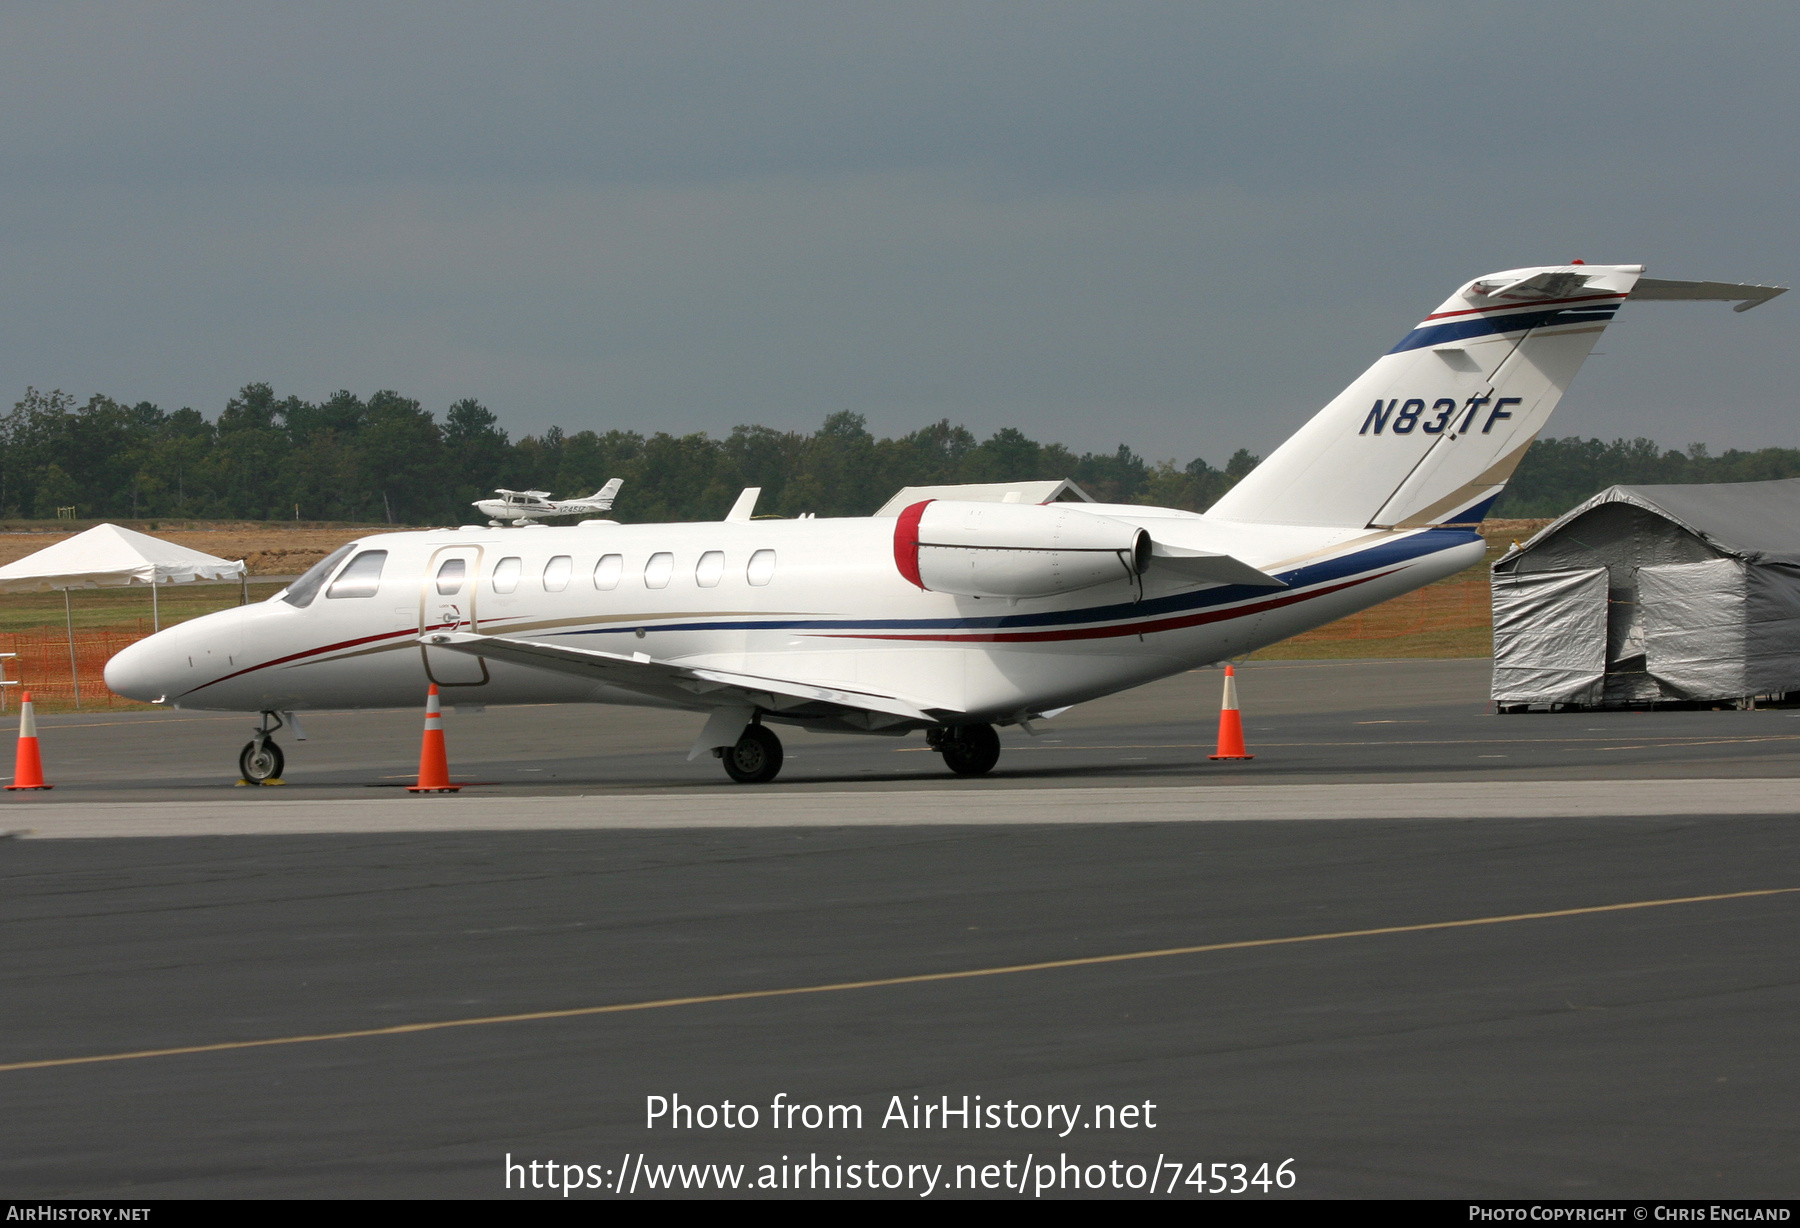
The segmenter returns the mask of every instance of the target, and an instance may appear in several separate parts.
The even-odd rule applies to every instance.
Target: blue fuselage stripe
[[[1272,589],[1228,584],[1220,587],[1138,601],[1061,611],[979,617],[858,620],[834,618],[713,620],[652,624],[657,631],[723,631],[784,630],[810,632],[903,631],[959,630],[985,631],[1059,627],[1161,617],[1269,597]],[[1303,589],[1407,562],[1482,540],[1479,534],[1463,529],[1437,528],[1332,559],[1274,574],[1292,589]],[[635,634],[636,624],[556,633],[561,636]]]

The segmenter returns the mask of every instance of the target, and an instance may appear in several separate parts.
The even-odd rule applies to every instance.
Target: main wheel
[[[759,724],[753,724],[746,727],[738,742],[732,747],[727,749],[722,757],[727,774],[737,783],[766,783],[775,779],[783,764],[783,750],[780,740],[771,730]]]
[[[997,731],[990,725],[982,724],[952,726],[942,738],[938,747],[948,767],[958,775],[975,776],[986,774],[997,764],[1001,749]]]
[[[256,741],[247,743],[240,754],[239,763],[242,779],[258,785],[272,779],[280,779],[284,766],[284,754],[272,739],[263,739],[260,750]]]

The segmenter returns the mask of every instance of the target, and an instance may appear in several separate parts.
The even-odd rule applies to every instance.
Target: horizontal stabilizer
[[[1286,583],[1227,554],[1213,553],[1153,542],[1151,554],[1151,568],[1175,573],[1196,582],[1231,584],[1259,587],[1286,588]]]
[[[676,698],[704,696],[709,705],[720,706],[740,701],[775,713],[812,705],[934,723],[944,714],[961,710],[941,707],[929,711],[913,701],[892,695],[654,660],[646,654],[623,655],[522,639],[466,633],[433,633],[419,637],[422,644],[490,659],[525,665],[652,693],[677,693]]]
[[[1737,303],[1733,311],[1744,312],[1786,292],[1786,287],[1716,282],[1680,281],[1640,278],[1630,293],[1630,299],[1640,301],[1719,301]]]

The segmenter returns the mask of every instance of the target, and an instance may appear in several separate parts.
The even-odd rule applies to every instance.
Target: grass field
[[[147,586],[134,586],[125,588],[77,589],[69,593],[69,608],[77,634],[98,629],[152,632],[151,594]],[[156,594],[161,626],[165,627],[241,603],[242,594],[238,583],[198,583],[160,586]],[[62,635],[65,628],[64,596],[61,592],[0,594],[0,633],[29,633],[37,631]],[[248,588],[250,602],[266,600],[283,586],[283,582],[250,580]]]

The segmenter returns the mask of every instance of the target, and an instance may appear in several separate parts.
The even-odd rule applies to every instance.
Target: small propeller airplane
[[[554,501],[546,491],[517,491],[501,488],[494,490],[501,499],[476,501],[471,505],[490,518],[490,527],[497,527],[508,522],[516,526],[526,526],[538,520],[575,515],[590,515],[611,510],[623,480],[614,477],[593,495],[582,499]]]
[[[162,705],[262,714],[238,764],[246,780],[278,777],[284,756],[270,735],[305,709],[415,708],[430,681],[454,704],[605,703],[688,709],[702,720],[688,758],[716,754],[733,781],[767,782],[781,769],[783,747],[771,725],[893,737],[922,732],[953,773],[979,776],[999,761],[998,725],[1026,728],[1080,703],[1262,648],[1475,565],[1486,548],[1477,528],[1611,319],[1628,300],[1715,300],[1746,310],[1783,293],[1782,287],[1646,279],[1642,266],[1571,263],[1498,272],[1465,283],[1206,512],[1093,502],[1067,482],[903,489],[869,518],[752,519],[758,490],[746,490],[722,522],[625,525],[602,519],[567,527],[478,525],[373,535],[343,546],[269,601],[219,612],[161,631],[113,656],[104,675],[114,693]],[[610,503],[616,479],[588,504]]]

